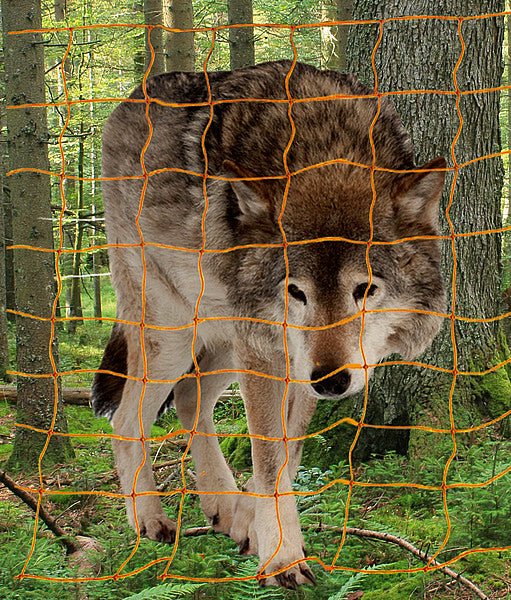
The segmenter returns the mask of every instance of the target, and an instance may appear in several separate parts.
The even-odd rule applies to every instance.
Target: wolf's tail
[[[126,379],[121,375],[127,375],[127,341],[119,323],[115,323],[105,350],[99,369],[114,372],[122,376],[118,376],[108,373],[96,373],[93,381],[91,393],[93,410],[97,416],[105,416],[110,420],[120,404]]]
[[[110,373],[95,373],[91,391],[92,405],[96,416],[103,416],[111,420],[120,404],[126,380],[122,375],[127,375],[127,368],[128,350],[126,338],[119,323],[115,323],[103,355],[99,370],[111,371],[120,375],[114,375]],[[170,409],[173,405],[174,393],[172,389],[167,398],[159,410],[157,419]],[[193,372],[194,368],[193,363],[189,372]],[[199,353],[198,360],[203,357]]]

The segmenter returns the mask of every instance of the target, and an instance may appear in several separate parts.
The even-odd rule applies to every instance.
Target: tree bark
[[[229,28],[230,63],[231,69],[235,69],[255,65],[254,31],[253,27]],[[228,5],[228,13],[229,25],[236,24],[253,23],[253,11],[252,0],[229,0]]]
[[[8,330],[8,325],[6,309],[6,272],[5,274],[6,260],[5,240],[4,231],[3,190],[3,173],[5,172],[3,162],[3,156],[0,155],[0,379],[7,379],[6,371],[9,367]]]
[[[345,72],[347,67],[346,57],[349,27],[346,25],[338,25],[331,27],[326,27],[322,28],[322,35],[323,55],[325,58],[325,66],[329,69]],[[353,0],[326,0],[323,6],[323,20],[328,21],[345,21],[352,19],[353,5]]]
[[[4,36],[7,105],[45,102],[43,45],[39,34],[7,35],[9,31],[41,28],[40,4],[38,0],[2,0],[2,9]],[[14,243],[53,249],[50,181],[48,176],[32,172],[12,175],[9,180],[12,195]],[[54,298],[54,254],[45,252],[19,249],[14,251],[16,309],[46,318],[51,317]],[[27,166],[48,170],[46,111],[40,108],[19,110],[7,110],[9,165],[11,169]],[[54,379],[19,376],[18,384],[17,422],[48,430],[53,425],[55,430],[66,431],[66,424],[58,392],[55,399]],[[49,353],[51,322],[17,316],[17,367],[20,372],[31,374],[53,374]],[[47,436],[24,428],[17,428],[13,452],[9,460],[9,469],[28,471],[37,468],[40,455],[47,440]],[[73,455],[69,439],[61,436],[52,436],[44,456],[44,464],[64,462]],[[57,362],[57,350],[55,342],[50,351]]]
[[[167,36],[166,49],[166,67],[168,71],[176,71],[193,72],[195,60],[194,37],[194,32],[169,32]],[[165,14],[165,23],[167,27],[178,29],[189,29],[193,27],[194,17],[192,0],[164,0]]]
[[[375,55],[379,91],[432,89],[454,90],[453,72],[461,52],[457,21],[415,20],[386,22],[383,27],[383,37]],[[401,425],[418,424],[450,428],[449,399],[454,376],[423,368],[398,365],[377,370],[370,389],[366,423]],[[496,233],[455,239],[455,260],[450,239],[442,243],[446,289],[452,288],[454,262],[456,297],[449,300],[449,310],[462,317],[491,318],[501,314],[501,238]],[[451,147],[460,124],[455,95],[415,94],[395,97],[395,105],[413,140],[418,166],[439,155],[445,156],[452,167]],[[502,159],[496,158],[479,161],[460,169],[450,215],[455,233],[498,229],[501,225]],[[450,320],[446,318],[443,330],[428,353],[419,360],[431,365],[471,372],[483,371],[500,363],[509,356],[501,321],[477,324],[456,320],[455,339],[458,353],[456,366],[450,328]],[[502,73],[503,18],[490,18],[463,22],[460,29],[467,47],[456,74],[460,90],[476,90],[500,85]],[[509,407],[511,384],[505,367],[483,376],[457,375],[453,398],[455,427],[471,426],[504,413]],[[500,151],[499,93],[476,93],[460,96],[459,106],[463,119],[463,127],[454,151],[458,163]],[[379,19],[402,15],[469,15],[499,12],[504,9],[504,0],[390,0],[384,3],[374,0],[354,0],[354,19]],[[424,445],[426,434],[364,428],[354,452],[361,458],[390,449],[402,452]],[[350,70],[371,86],[375,85],[370,57],[379,35],[379,25],[356,25],[351,28],[349,50]],[[451,233],[445,214],[453,177],[451,173],[447,179],[441,214],[442,234]],[[357,411],[359,416],[362,400],[358,398]],[[330,421],[340,416],[333,410]]]
[[[151,76],[165,72],[165,54],[163,29],[156,27],[153,29],[146,29],[146,34],[145,71],[147,72],[151,63],[151,56],[152,56],[149,39],[154,50],[154,60],[150,72]],[[162,25],[163,21],[162,0],[144,0],[144,16],[146,25]]]

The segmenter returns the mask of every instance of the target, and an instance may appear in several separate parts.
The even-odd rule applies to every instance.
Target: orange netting
[[[8,106],[13,109],[40,107],[67,107],[67,115],[58,139],[62,167],[60,172],[28,168],[17,169],[8,173],[35,172],[58,178],[62,203],[59,220],[59,245],[55,249],[15,244],[9,248],[54,253],[58,286],[50,317],[46,318],[20,311],[10,311],[24,317],[51,322],[49,355],[54,372],[41,374],[11,371],[12,376],[35,378],[53,378],[55,392],[53,420],[47,430],[25,424],[16,426],[46,434],[47,439],[39,458],[39,488],[19,486],[23,490],[37,495],[38,503],[31,547],[18,578],[73,582],[127,578],[158,563],[165,564],[161,578],[211,582],[262,579],[281,573],[290,566],[305,561],[317,562],[326,571],[341,570],[368,574],[372,570],[336,564],[346,540],[352,494],[355,487],[399,487],[441,492],[446,526],[444,538],[425,566],[403,569],[377,569],[379,574],[427,572],[447,566],[470,554],[511,550],[511,546],[468,549],[443,562],[437,560],[449,541],[451,530],[447,493],[449,489],[486,487],[511,471],[511,465],[485,481],[474,483],[447,483],[449,468],[457,453],[457,435],[487,428],[511,416],[511,409],[490,421],[472,427],[456,428],[453,406],[453,396],[458,377],[484,375],[498,370],[511,362],[511,357],[483,371],[458,370],[458,352],[455,330],[455,322],[486,323],[510,317],[508,313],[489,318],[470,318],[456,314],[457,238],[511,232],[511,226],[457,234],[450,215],[459,171],[475,162],[510,154],[510,150],[479,156],[463,163],[457,161],[455,148],[464,126],[459,99],[465,95],[495,92],[511,89],[509,85],[473,90],[460,90],[456,77],[466,49],[462,30],[464,22],[506,16],[510,11],[472,16],[413,15],[381,19],[334,21],[293,25],[264,23],[183,29],[128,23],[104,24],[36,29],[9,32],[17,35],[68,31],[69,40],[60,65],[65,101]],[[57,304],[62,291],[62,280],[59,263],[60,255],[77,252],[63,247],[63,224],[66,202],[64,179],[93,181],[137,179],[143,182],[136,222],[140,243],[92,245],[78,251],[84,253],[112,247],[119,248],[140,247],[142,260],[142,309],[140,322],[104,317],[100,319],[139,327],[143,369],[142,378],[104,370],[78,369],[59,371],[52,352],[56,323],[73,319],[98,320],[98,317],[57,317]],[[241,493],[262,498],[274,498],[280,537],[278,547],[255,576],[214,578],[184,576],[168,572],[179,545],[184,502],[187,494],[234,494],[230,491],[205,492],[187,488],[184,463],[194,436],[243,437],[284,442],[287,457],[279,470],[273,494]],[[135,510],[137,540],[130,554],[114,573],[95,577],[50,577],[26,572],[36,547],[39,511],[44,495],[98,495],[121,499],[137,496],[136,489],[138,476],[147,458],[144,442],[165,440],[183,434],[190,434],[181,462],[182,487],[168,492],[151,491],[142,493],[163,496],[180,495],[176,539],[170,555],[156,559],[135,570],[123,572],[140,546],[140,529]],[[287,323],[288,295],[286,291],[283,322],[246,317],[199,317],[199,308],[205,288],[202,261],[205,254],[231,252],[244,248],[282,248],[286,269],[286,290],[289,277],[288,246],[319,243],[323,241],[342,241],[366,246],[365,258],[369,280],[360,311],[344,320],[321,327],[308,327]],[[212,122],[216,105],[235,102],[287,103],[291,134],[282,156],[285,175],[250,179],[284,179],[286,184],[278,224],[283,240],[278,244],[253,244],[220,249],[206,247],[205,221],[208,210],[207,182],[211,179],[238,180],[209,174],[205,140]],[[375,98],[378,104],[369,132],[372,155],[372,164],[361,164],[342,158],[314,164],[295,171],[289,170],[288,157],[296,132],[292,109],[294,103],[334,100],[349,97],[340,94],[308,98],[292,98],[289,83],[298,58],[293,34],[300,29],[361,24],[379,26],[379,33],[371,58],[374,80],[373,94],[349,98]],[[449,235],[407,237],[392,241],[373,240],[373,210],[376,202],[375,171],[385,171],[395,173],[426,172],[422,169],[406,171],[383,168],[377,165],[373,132],[384,96],[435,94],[455,96],[459,127],[451,145],[452,167],[438,170],[452,172],[453,178],[445,214],[449,229]],[[408,311],[435,315],[449,320],[453,353],[453,367],[446,368],[417,361],[385,361],[378,364],[367,363],[362,342],[366,314],[389,311],[401,312],[405,309],[365,309],[372,278],[370,252],[371,246],[400,244],[410,240],[449,240],[452,248],[453,268],[451,285],[452,303],[450,312]],[[224,370],[201,372],[195,351],[198,325],[209,320],[247,320],[282,328],[286,367],[285,377],[245,369],[237,371],[284,382],[285,388],[281,403],[282,439],[247,433],[206,433],[197,430],[201,398],[201,378]],[[197,381],[197,408],[193,427],[157,437],[125,437],[112,434],[82,433],[65,433],[54,430],[57,416],[58,379],[73,373],[105,373],[142,382],[138,416],[140,431],[144,433],[142,407],[147,383],[174,383],[184,378],[194,377]],[[362,321],[359,343],[363,364],[342,365],[336,372],[348,367],[365,370],[365,392],[361,419],[344,418],[319,431],[298,437],[288,437],[286,430],[286,400],[290,383],[310,384],[311,380],[291,379],[287,340],[287,329],[318,330],[337,327],[359,317]],[[307,170],[317,169],[335,163],[347,164],[370,171],[372,198],[369,216],[370,234],[368,241],[359,241],[338,237],[319,238],[288,242],[282,223],[291,181],[294,176]],[[66,174],[63,138],[71,118],[71,106],[91,102],[135,102],[144,104],[149,133],[140,156],[142,175],[107,178],[80,177]],[[68,92],[64,64],[72,48],[74,31],[99,28],[147,28],[151,60],[143,79],[144,99],[110,97],[70,100]],[[240,27],[253,27],[287,30],[294,58],[285,79],[286,99],[253,98],[213,100],[208,74],[208,64],[214,49],[217,31]],[[394,21],[410,21],[419,19],[456,22],[461,51],[453,71],[454,90],[425,89],[379,92],[375,55],[382,40],[385,24]],[[105,437],[141,443],[144,458],[136,472],[131,494],[96,491],[48,490],[43,483],[42,461],[52,436],[83,438]],[[368,401],[368,372],[370,368],[396,364],[417,366],[453,376],[449,398],[450,428],[376,425],[364,422]],[[352,453],[364,428],[417,430],[450,436],[452,440],[452,451],[445,464],[441,485],[428,485],[419,483],[367,482],[356,480]],[[333,560],[328,565],[320,556],[308,556],[271,573],[262,573],[279,551],[284,538],[279,511],[279,498],[287,495],[304,496],[317,495],[338,484],[348,487],[342,536]],[[202,242],[199,250],[145,241],[139,222],[149,178],[163,172],[185,173],[202,179],[204,206],[201,225]],[[211,32],[211,45],[203,65],[209,100],[197,103],[168,103],[148,96],[146,84],[155,56],[150,33],[157,28],[172,32]],[[197,254],[197,267],[201,285],[192,322],[176,327],[154,325],[145,321],[147,275],[144,249],[149,246]],[[144,156],[152,139],[153,127],[148,113],[152,102],[171,107],[209,107],[209,118],[201,138],[204,166],[203,173],[172,167],[147,172]],[[334,479],[314,491],[279,491],[280,478],[289,461],[288,443],[313,437],[344,423],[352,425],[357,430],[348,455],[350,477]],[[191,351],[195,372],[175,379],[152,379],[148,377],[145,337],[145,329],[168,331],[193,329]]]

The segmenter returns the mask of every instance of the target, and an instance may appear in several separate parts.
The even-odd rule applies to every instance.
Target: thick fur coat
[[[108,243],[126,246],[109,248],[112,277],[118,300],[118,319],[93,388],[95,409],[112,418],[115,433],[132,439],[113,443],[130,521],[151,539],[172,541],[176,525],[163,513],[158,496],[144,493],[155,489],[149,461],[144,461],[143,444],[160,409],[172,399],[184,427],[192,431],[192,450],[203,509],[216,529],[230,535],[244,552],[259,553],[264,582],[292,587],[314,579],[306,561],[285,567],[305,557],[295,501],[289,493],[300,460],[302,441],[290,439],[304,434],[319,397],[345,397],[363,388],[375,365],[392,352],[411,359],[427,348],[440,327],[440,318],[428,313],[445,310],[438,243],[428,237],[438,235],[438,204],[445,178],[445,159],[436,159],[415,173],[412,145],[389,98],[377,99],[354,78],[297,63],[289,79],[290,104],[285,82],[292,64],[281,60],[231,72],[209,73],[209,91],[204,73],[169,73],[152,78],[112,113],[104,129],[103,176],[111,179],[104,183]],[[254,474],[244,494],[240,493],[218,445],[214,435],[213,410],[218,395],[236,378],[240,381],[252,443]],[[195,374],[200,371],[200,403]],[[192,349],[194,325],[198,334]]]

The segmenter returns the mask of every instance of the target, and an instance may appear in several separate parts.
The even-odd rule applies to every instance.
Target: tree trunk
[[[8,325],[6,309],[6,279],[5,275],[6,257],[4,230],[3,191],[3,174],[5,171],[3,163],[3,156],[0,155],[0,379],[6,380],[7,377],[6,372],[9,367],[8,330]]]
[[[89,103],[89,115],[91,126],[90,165],[91,187],[92,208],[91,206],[92,232],[90,236],[90,245],[95,246],[97,238],[97,223],[96,172],[96,148],[95,143],[96,139],[95,134],[96,130],[95,121],[95,108],[94,103]],[[98,318],[99,325],[102,325],[102,307],[101,288],[100,265],[98,259],[98,252],[93,250],[92,257],[92,266],[94,297],[94,317]],[[93,98],[94,86],[94,55],[91,49],[89,53],[89,58],[88,62],[89,66],[89,95]],[[89,29],[87,34],[89,43],[92,42],[92,33]]]
[[[2,0],[2,9],[4,36],[7,105],[45,102],[43,45],[39,34],[7,35],[7,31],[40,28],[42,23],[39,0]],[[49,176],[31,172],[12,175],[9,180],[12,195],[14,243],[53,249],[50,182]],[[54,297],[54,255],[50,253],[19,249],[14,252],[16,308],[21,311],[47,318],[51,316]],[[9,165],[11,169],[27,166],[48,170],[46,111],[40,108],[30,109],[7,111]],[[58,391],[54,378],[40,378],[20,376],[18,382],[17,422],[48,430],[65,431],[66,426]],[[20,372],[31,374],[54,373],[54,368],[49,357],[51,322],[17,316],[17,367]],[[13,452],[9,460],[9,469],[27,471],[37,468],[40,455],[47,441],[47,436],[24,428],[17,428]],[[69,438],[53,435],[44,454],[44,464],[67,461],[73,454]],[[51,351],[57,364],[57,350],[55,342]]]
[[[149,69],[152,55],[149,43],[149,38],[154,51],[154,61],[151,68],[150,76],[165,72],[165,54],[163,29],[156,27],[153,29],[146,29],[146,34],[145,71]],[[163,21],[162,0],[144,0],[144,16],[146,25],[162,25]]]
[[[453,73],[461,51],[457,21],[415,20],[387,22],[383,27],[383,37],[375,55],[379,91],[432,89],[454,90]],[[398,365],[376,370],[370,390],[366,423],[399,425],[418,424],[450,429],[449,400],[454,375],[417,367]],[[448,306],[458,317],[491,318],[501,314],[501,235],[488,234],[455,239],[455,259],[450,240],[442,242],[443,266],[447,291],[452,288],[454,263],[456,298],[450,297]],[[440,155],[445,156],[452,167],[451,147],[460,124],[455,95],[415,94],[394,97],[397,109],[413,140],[418,166]],[[452,207],[449,212],[455,232],[472,232],[499,228],[501,224],[502,159],[495,158],[476,162],[459,170]],[[443,330],[428,353],[418,359],[427,364],[472,372],[482,371],[499,364],[509,356],[501,321],[472,323],[456,320],[455,339],[458,356],[455,360],[450,328],[450,319],[446,319]],[[502,70],[503,18],[464,21],[460,28],[467,47],[456,75],[460,90],[474,90],[501,85]],[[471,426],[504,413],[509,407],[511,384],[505,367],[484,376],[457,375],[452,406],[456,427]],[[454,150],[457,163],[500,151],[499,93],[478,93],[460,96],[459,108],[463,117],[463,128]],[[376,0],[354,0],[354,19],[378,19],[401,15],[462,15],[492,13],[503,10],[504,0],[390,0],[384,4]],[[428,434],[364,428],[354,453],[362,458],[391,449],[403,452],[423,445]],[[378,38],[378,26],[356,25],[350,31],[350,70],[370,86],[374,85],[370,56]],[[453,177],[448,175],[441,216],[442,233],[451,234],[445,214]],[[357,406],[359,416],[362,402],[359,397]],[[338,418],[334,410],[330,420]],[[353,438],[352,429],[347,436]]]
[[[73,335],[76,331],[77,325],[82,324],[84,321],[79,318],[83,316],[81,296],[81,250],[83,245],[84,225],[82,220],[84,212],[84,184],[83,180],[84,172],[84,128],[82,119],[80,123],[79,133],[80,131],[78,155],[78,200],[76,214],[76,223],[74,241],[74,250],[72,264],[72,271],[70,299],[70,316],[75,318],[69,321],[68,331]]]
[[[511,147],[511,14],[506,15],[507,27],[507,77],[506,82],[509,87],[507,91],[507,143],[506,147],[509,151]],[[506,312],[511,312],[511,233],[508,231],[504,238],[504,249],[503,253],[504,259],[504,280],[505,284],[504,295],[504,306]],[[507,156],[507,195],[504,214],[504,224],[507,226],[511,225],[511,158],[509,154]],[[508,343],[511,346],[511,318],[505,319],[504,326]],[[506,10],[510,9],[510,3],[506,1]]]
[[[347,67],[346,55],[349,27],[345,25],[339,25],[331,27],[324,27],[321,31],[323,54],[325,58],[325,66],[329,69],[345,72]],[[352,19],[353,5],[353,0],[326,0],[323,5],[323,21],[345,21]]]
[[[55,0],[54,3],[54,16],[56,21],[61,21],[65,20],[67,11],[66,0]]]
[[[193,72],[195,59],[194,38],[194,32],[169,32],[167,36],[166,51],[166,67],[168,71],[176,71]],[[164,0],[166,26],[177,29],[189,29],[193,27],[194,16],[192,0]]]
[[[230,28],[229,30],[230,62],[231,69],[235,69],[253,65],[255,64],[254,27]],[[228,5],[228,17],[230,25],[234,24],[253,23],[253,11],[252,0],[229,0]]]

